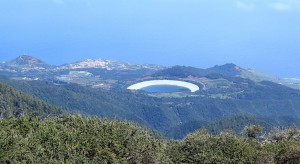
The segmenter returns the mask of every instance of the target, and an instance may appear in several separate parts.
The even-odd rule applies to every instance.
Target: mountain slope
[[[239,77],[251,80],[257,82],[266,81],[270,81],[300,90],[299,82],[287,79],[282,79],[272,75],[251,69],[245,69],[231,63],[229,64],[219,65],[206,69],[182,66],[166,67],[157,65],[145,64],[133,64],[109,60],[99,59],[89,59],[73,63],[60,66],[51,66],[44,62],[34,57],[26,55],[22,55],[11,61],[0,63],[0,77],[20,79],[35,80],[37,79],[51,81],[60,81],[70,83],[76,83],[85,86],[99,87],[104,86],[104,88],[111,88],[120,87],[120,84],[125,83],[128,81],[133,81],[137,79],[143,79],[148,77],[159,78],[176,78],[199,77],[205,77],[211,79],[218,79],[224,76],[229,77]],[[92,76],[86,77],[80,76],[81,71],[89,74]]]
[[[151,128],[163,131],[174,124],[179,121],[174,112],[161,110],[166,105],[159,103],[161,100],[157,98],[147,96],[143,94],[134,94],[129,91],[110,91],[85,87],[76,84],[60,85],[55,85],[49,82],[37,81],[24,81],[8,80],[2,79],[1,81],[25,92],[33,95],[47,102],[67,110],[81,113],[89,115],[95,115],[104,118],[114,118],[130,120],[138,122]]]
[[[35,98],[20,91],[13,89],[13,88],[2,83],[0,83],[0,118],[4,118],[10,116],[8,115],[13,115],[17,116],[25,114],[34,114],[45,117],[45,116],[52,115],[57,115],[62,114],[61,110],[55,107]]]
[[[14,67],[31,68],[37,67],[44,68],[48,68],[51,66],[42,61],[34,57],[27,55],[22,55],[13,60],[8,62],[4,63],[4,66]]]
[[[240,67],[234,64],[230,63],[228,64],[227,64],[219,66],[218,65],[211,68],[205,69],[208,71],[212,72],[219,73],[226,76],[235,76],[240,75],[240,74],[243,69]]]
[[[190,76],[194,77],[203,78],[203,77],[211,79],[217,79],[224,78],[224,77],[228,79],[235,77],[239,78],[248,79],[255,82],[269,81],[289,87],[295,89],[300,89],[300,86],[299,81],[297,81],[289,79],[283,79],[270,74],[265,73],[251,69],[245,69],[234,64],[230,63],[229,64],[219,65],[210,68],[204,69],[197,68],[193,67],[179,66],[172,66],[174,67],[164,69],[157,72],[152,75],[154,77],[158,77],[179,78],[186,78]]]
[[[182,139],[183,138],[188,134],[199,129],[205,129],[209,131],[211,133],[215,135],[219,135],[222,131],[230,129],[234,133],[238,135],[243,131],[244,127],[251,125],[260,125],[265,133],[269,133],[274,127],[300,127],[300,120],[296,117],[292,116],[278,117],[269,117],[255,116],[247,114],[240,114],[236,115],[220,119],[220,120],[210,122],[196,121],[191,121],[173,128],[169,130],[166,134],[167,137],[178,139]],[[177,133],[180,132],[182,133]]]
[[[265,118],[277,118],[281,117],[300,119],[300,91],[286,87],[282,85],[267,81],[259,80],[251,80],[254,76],[250,78],[243,78],[242,76],[247,70],[232,64],[228,64],[207,69],[203,69],[181,66],[177,66],[161,70],[146,69],[145,66],[131,65],[125,65],[124,69],[117,63],[101,63],[105,60],[87,60],[82,62],[79,62],[71,67],[61,68],[57,67],[49,69],[30,71],[25,75],[26,69],[19,70],[15,69],[10,70],[16,75],[14,76],[6,75],[10,78],[15,77],[33,77],[29,80],[41,78],[42,81],[19,81],[3,79],[2,81],[18,89],[35,96],[54,105],[73,112],[79,112],[83,114],[98,116],[104,118],[115,118],[135,121],[159,131],[163,134],[174,136],[185,134],[199,127],[197,124],[207,124],[239,114],[248,114]],[[177,93],[170,95],[149,94],[142,91],[137,91],[133,92],[126,90],[127,86],[137,82],[155,78],[160,79],[176,79],[185,81],[189,81],[198,85],[204,85],[203,89],[195,93],[189,93],[183,94]],[[136,70],[132,68],[143,68]]]
[[[151,76],[158,77],[163,76],[167,77],[171,77],[184,78],[190,76],[201,77],[206,75],[210,73],[210,72],[203,69],[196,68],[192,67],[180,66],[173,66],[173,67],[162,70],[155,73]]]
[[[102,59],[87,59],[85,60],[69,64],[63,65],[58,67],[58,69],[79,69],[98,68],[110,70],[134,70],[143,69],[156,70],[160,70],[164,68],[164,67],[156,65],[145,64],[145,65],[132,64],[128,63],[115,61]]]
[[[214,122],[226,118],[231,117],[237,114],[248,114],[265,118],[272,118],[287,117],[300,118],[300,91],[295,90],[282,86],[281,89],[277,89],[277,84],[269,82],[256,84],[256,83],[251,84],[249,88],[243,92],[239,93],[236,98],[224,99],[197,96],[190,97],[174,98],[170,97],[160,98],[149,96],[145,93],[141,92],[132,92],[125,90],[111,90],[109,91],[105,90],[88,88],[73,84],[63,85],[55,85],[49,82],[35,81],[28,82],[24,81],[4,80],[0,80],[42,99],[52,104],[62,108],[90,115],[94,115],[102,117],[130,120],[140,123],[158,131],[170,137],[183,136],[201,125]],[[197,94],[205,94],[206,90]],[[172,129],[179,129],[175,131]]]

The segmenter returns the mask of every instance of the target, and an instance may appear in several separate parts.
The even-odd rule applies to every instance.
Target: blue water
[[[154,86],[145,87],[140,90],[142,90],[147,92],[156,93],[166,93],[181,92],[190,92],[190,90],[184,87],[169,85],[152,85]]]

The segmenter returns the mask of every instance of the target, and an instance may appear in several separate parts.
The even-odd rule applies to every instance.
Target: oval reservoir
[[[176,92],[195,92],[199,90],[199,87],[196,85],[188,82],[175,80],[152,80],[150,81],[146,81],[134,84],[128,87],[127,89],[134,90],[143,90],[149,92],[165,92],[169,93]]]

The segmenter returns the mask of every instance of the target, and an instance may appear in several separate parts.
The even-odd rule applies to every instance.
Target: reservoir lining
[[[132,90],[143,90],[143,88],[145,88],[153,86],[174,86],[186,88],[191,92],[195,92],[199,90],[200,89],[199,86],[196,85],[188,82],[176,80],[149,80],[151,81],[146,81],[134,84],[128,87],[127,89]]]

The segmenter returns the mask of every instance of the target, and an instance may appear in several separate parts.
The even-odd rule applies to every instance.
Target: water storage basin
[[[149,80],[151,81],[146,81],[134,84],[128,87],[127,89],[134,90],[143,90],[149,92],[168,92],[166,93],[175,92],[187,92],[187,91],[191,92],[195,92],[199,90],[200,89],[199,86],[195,85],[195,84],[183,81],[175,80]]]

